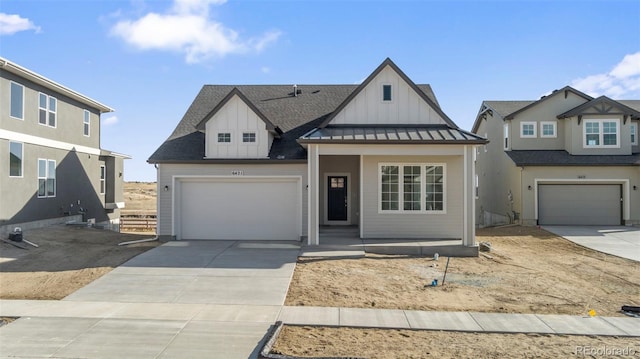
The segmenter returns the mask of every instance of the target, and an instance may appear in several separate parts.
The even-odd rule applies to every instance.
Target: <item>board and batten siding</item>
[[[363,176],[365,180],[363,186],[363,217],[364,227],[363,234],[364,238],[425,238],[458,239],[463,238],[464,222],[463,205],[464,201],[463,178],[463,156],[363,156]],[[379,194],[379,163],[389,164],[394,162],[401,163],[444,163],[446,167],[445,179],[446,183],[445,195],[446,199],[446,214],[434,214],[422,213],[416,214],[406,213],[379,213],[378,208]]]
[[[172,236],[172,213],[174,206],[172,202],[172,193],[174,190],[173,178],[183,176],[231,176],[233,171],[238,171],[245,176],[300,176],[302,179],[302,236],[306,235],[307,231],[307,172],[307,167],[305,163],[295,164],[277,164],[272,162],[267,164],[159,164],[158,169],[158,235],[163,236]],[[164,191],[164,186],[169,186],[170,191]]]
[[[345,107],[336,115],[330,124],[360,124],[365,125],[388,124],[446,124],[443,118],[420,97],[391,67],[387,66]],[[382,92],[383,85],[392,85],[392,101],[383,101]]]
[[[267,130],[265,122],[243,101],[237,95],[232,98],[217,112],[206,122],[206,151],[205,156],[209,158],[267,158],[273,137]],[[254,132],[256,135],[256,143],[243,143],[243,132]],[[231,133],[231,143],[218,143],[218,133]]]

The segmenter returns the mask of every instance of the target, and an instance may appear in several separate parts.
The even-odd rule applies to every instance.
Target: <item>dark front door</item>
[[[346,221],[347,219],[347,176],[329,176],[328,179],[328,219],[330,221]]]

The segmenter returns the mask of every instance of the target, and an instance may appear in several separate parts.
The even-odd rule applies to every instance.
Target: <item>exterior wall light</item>
[[[528,190],[532,190],[532,186],[530,184],[528,187]]]
[[[169,191],[169,186],[167,185],[164,186],[164,190],[165,192]]]

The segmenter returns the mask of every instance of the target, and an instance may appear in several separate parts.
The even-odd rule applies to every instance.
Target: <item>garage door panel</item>
[[[240,240],[244,239],[277,240],[299,240],[300,203],[299,184],[298,180],[267,180],[255,181],[240,180],[236,181],[221,181],[185,182],[181,183],[181,238],[186,239],[229,239]]]
[[[539,186],[538,211],[538,222],[543,225],[619,225],[621,221],[621,190],[620,185],[603,185],[548,184]]]

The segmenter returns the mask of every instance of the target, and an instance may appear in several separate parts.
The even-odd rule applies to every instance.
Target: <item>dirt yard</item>
[[[121,242],[153,237],[151,233],[127,234],[89,228],[57,226],[42,229],[25,231],[25,239],[38,244],[39,249],[24,244],[28,249],[20,249],[4,242],[0,242],[0,299],[19,299],[54,300],[61,299],[112,270],[129,259],[158,245],[158,242],[154,242],[124,246],[117,246]],[[147,212],[155,212],[156,204],[156,183],[126,182],[124,191],[125,207],[129,210]]]
[[[601,316],[622,316],[619,311],[622,304],[640,305],[640,267],[639,263],[586,249],[540,229],[525,227],[504,227],[479,230],[477,240],[491,242],[493,251],[476,258],[451,258],[445,285],[436,287],[424,287],[436,277],[441,285],[447,258],[440,257],[437,262],[430,258],[370,255],[361,259],[301,258],[298,263],[285,305],[329,306],[429,310],[585,315],[592,308]],[[344,356],[375,358],[458,358],[463,357],[486,358],[543,358],[579,356],[604,357],[594,350],[623,350],[614,357],[640,358],[640,347],[636,338],[511,334],[466,333],[450,332],[285,326],[274,347],[274,353],[302,356]],[[591,349],[597,355],[583,355]]]
[[[435,287],[427,286],[435,279],[442,283],[447,257],[441,257],[437,262],[430,258],[370,255],[360,259],[302,258],[298,261],[285,305],[292,305],[456,311],[584,315],[592,308],[601,316],[623,316],[619,312],[622,305],[640,305],[640,263],[604,254],[581,247],[541,229],[516,226],[479,230],[477,240],[491,243],[494,250],[477,258],[451,258],[445,284]]]
[[[534,334],[499,334],[451,332],[371,329],[285,326],[271,352],[302,357],[347,357],[387,359],[408,358],[540,358],[598,357],[635,358],[640,357],[640,346],[636,338],[569,336]],[[606,349],[611,350],[619,350],[618,355],[581,355],[588,352]]]
[[[0,298],[8,299],[56,300],[61,299],[110,271],[127,260],[158,245],[158,241],[118,247],[119,242],[148,238],[149,236],[116,233],[111,231],[82,227],[70,227],[61,225],[41,229],[25,231],[24,238],[38,245],[38,249],[22,243],[28,250],[17,248],[5,242],[0,242]]]

